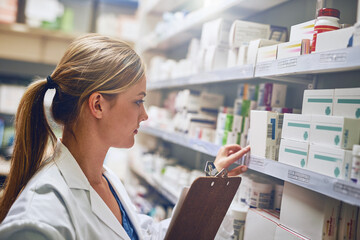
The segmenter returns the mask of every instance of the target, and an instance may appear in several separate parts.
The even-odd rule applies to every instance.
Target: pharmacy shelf
[[[348,71],[360,69],[360,47],[351,47],[348,48],[331,51],[310,54],[306,55],[302,55],[298,57],[294,57],[260,63],[256,64],[254,77],[265,77],[281,75],[307,74],[311,74]]]
[[[185,4],[190,2],[190,0],[175,0],[171,1],[165,0],[152,0],[150,2],[152,3],[147,5],[146,9],[144,9],[144,12],[147,14],[161,14],[165,12],[171,12],[175,11],[185,5]]]
[[[171,26],[167,32],[160,36],[152,35],[156,36],[152,41],[148,41],[147,36],[138,46],[138,51],[143,52],[154,49],[161,50],[166,50],[188,42],[192,38],[197,36],[201,31],[202,25],[206,22],[228,14],[236,16],[234,19],[242,19],[271,8],[289,0],[274,0],[270,1],[266,0],[254,0],[250,1],[238,0],[228,0],[226,1],[220,1],[218,5],[199,9],[188,14],[184,20],[175,25]]]
[[[360,186],[349,181],[334,178],[311,171],[291,166],[272,160],[251,155],[250,158],[246,163],[250,169],[297,185],[342,201],[353,205],[360,206]],[[220,146],[196,139],[192,139],[182,134],[172,133],[152,127],[141,126],[140,131],[163,139],[170,142],[181,145],[190,149],[204,153],[215,157],[220,147]]]
[[[150,90],[153,90],[166,88],[177,87],[192,85],[206,84],[210,83],[221,82],[227,82],[237,80],[244,80],[253,78],[254,72],[254,66],[251,64],[247,65],[226,69],[200,73],[193,75],[185,77],[176,78],[168,80],[153,81],[149,80],[147,88]]]
[[[161,177],[153,176],[149,174],[144,173],[132,165],[130,163],[130,170],[136,175],[142,179],[146,182],[174,205],[177,203],[178,199],[178,194],[173,191],[170,187],[166,186],[162,180],[161,181]]]

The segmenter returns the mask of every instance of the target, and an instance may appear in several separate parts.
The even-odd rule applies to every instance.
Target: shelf
[[[284,59],[265,62],[256,64],[255,71],[255,77],[264,77],[282,75],[307,74],[314,74],[328,72],[339,72],[360,69],[360,46],[336,50],[318,53],[314,53],[297,57],[288,58]]]
[[[243,66],[209,72],[200,73],[186,77],[177,78],[169,80],[153,81],[149,81],[148,85],[148,89],[151,90],[160,89],[164,88],[185,86],[189,85],[204,84],[218,82],[226,82],[243,79],[249,79],[253,78],[254,70],[254,66],[249,64]]]
[[[173,204],[175,205],[177,203],[178,199],[178,198],[177,194],[172,191],[169,187],[166,187],[160,177],[152,176],[148,174],[146,174],[142,172],[132,165],[130,163],[130,168],[133,173],[144,180],[151,186],[156,190],[163,196]]]
[[[183,44],[191,40],[191,38],[195,37],[200,34],[202,26],[205,22],[218,18],[226,14],[232,14],[234,19],[243,19],[250,16],[268,9],[285,2],[289,0],[274,0],[270,1],[266,0],[247,1],[241,0],[229,0],[225,1],[221,1],[218,5],[197,10],[188,14],[184,20],[173,26],[169,27],[169,31],[160,36],[158,36],[151,41],[141,41],[137,49],[141,52],[143,52],[155,49],[166,50]]]
[[[295,167],[267,159],[251,155],[248,165],[249,169],[292,183],[311,190],[345,202],[353,205],[360,206],[360,185],[357,185],[351,182],[326,176],[312,171]],[[184,146],[184,147],[207,154],[211,156],[216,156],[220,146],[196,139],[192,139],[182,134],[172,133],[151,127],[142,126],[140,129],[141,132],[155,136],[167,141]]]
[[[145,11],[146,14],[161,14],[165,12],[172,12],[178,9],[182,6],[191,1],[189,0],[177,0],[173,1],[159,0],[152,0],[152,5],[147,7],[144,11]]]

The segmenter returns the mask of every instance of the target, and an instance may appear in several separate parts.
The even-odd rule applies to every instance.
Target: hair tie
[[[53,80],[49,74],[47,77],[47,85],[48,89],[53,89],[57,87],[58,86]]]

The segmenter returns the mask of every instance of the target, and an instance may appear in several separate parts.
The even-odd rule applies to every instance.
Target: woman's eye
[[[140,105],[146,101],[143,100],[139,100],[135,102],[136,104],[140,106]]]

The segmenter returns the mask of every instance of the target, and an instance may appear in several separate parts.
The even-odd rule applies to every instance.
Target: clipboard
[[[187,239],[192,240],[209,240],[214,239],[220,226],[241,182],[241,177],[198,177],[192,184],[189,190],[182,191],[187,195],[181,197],[177,207],[175,210],[174,214],[165,237],[165,240],[182,240]]]

